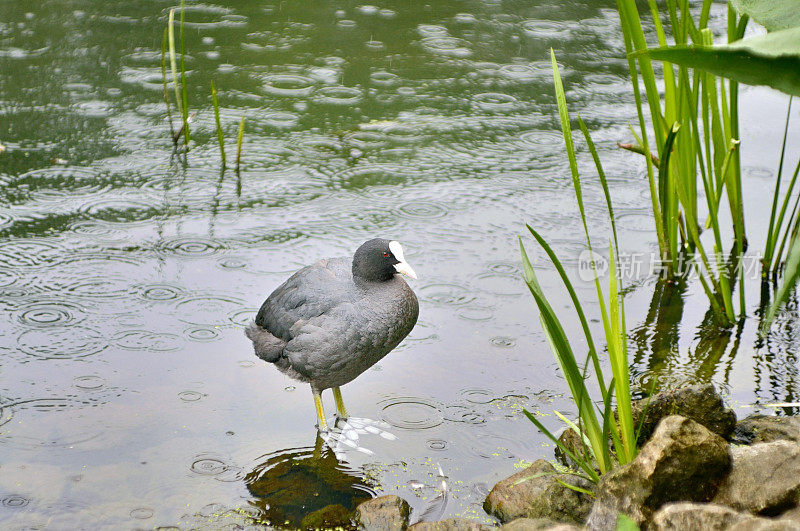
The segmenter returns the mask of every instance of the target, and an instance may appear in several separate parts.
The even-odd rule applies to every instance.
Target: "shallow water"
[[[635,119],[613,2],[461,2],[357,4],[352,2],[188,3],[186,18],[193,144],[185,166],[173,155],[161,86],[160,46],[170,2],[31,2],[5,0],[0,9],[0,141],[8,150],[0,156],[0,517],[3,528],[217,526],[255,521],[296,527],[305,514],[331,504],[352,505],[373,494],[398,493],[416,510],[487,519],[480,506],[489,486],[523,461],[551,456],[552,449],[520,411],[570,411],[563,384],[521,279],[517,238],[528,221],[544,234],[575,273],[584,247],[552,94],[548,47],[555,47],[571,106],[588,121],[611,181],[624,255],[643,257],[630,276],[627,311],[636,384],[714,381],[743,416],[757,409],[750,404],[798,400],[795,315],[783,319],[766,341],[757,339],[755,316],[728,337],[699,328],[708,306],[696,282],[665,292],[647,272],[655,244],[643,161],[614,147],[630,139],[627,124]],[[376,235],[398,239],[421,280],[411,283],[420,298],[420,322],[402,346],[342,391],[351,414],[387,423],[397,441],[363,433],[358,442],[374,455],[351,450],[342,464],[317,442],[310,390],[256,359],[242,329],[264,299],[289,273],[321,256],[349,255],[361,242]],[[742,96],[743,161],[751,254],[761,248],[787,98],[765,89],[744,89]],[[209,91],[210,80],[217,84],[230,159],[240,115],[247,118],[241,173],[221,172]],[[583,193],[598,243],[607,239],[603,194],[591,183]],[[527,238],[547,292],[561,293],[555,275]],[[758,281],[746,284],[750,314],[758,311]],[[791,150],[797,153],[799,107],[795,106]],[[435,501],[443,478],[449,486],[446,506]],[[591,302],[593,285],[579,281],[578,295]],[[568,334],[580,338],[578,323],[567,317]],[[716,26],[723,24],[721,4],[713,11]],[[583,151],[580,160],[590,178],[590,161]]]

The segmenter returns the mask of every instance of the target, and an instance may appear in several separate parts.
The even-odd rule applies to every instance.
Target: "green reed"
[[[604,294],[593,258],[591,264],[606,346],[611,367],[611,381],[606,384],[595,343],[583,308],[560,260],[541,235],[528,224],[528,229],[549,257],[567,290],[582,327],[588,350],[586,361],[580,364],[560,321],[540,286],[521,239],[520,246],[525,280],[540,312],[540,321],[551,349],[567,382],[578,413],[577,425],[556,411],[557,416],[579,435],[584,444],[584,454],[577,455],[565,446],[529,411],[523,410],[528,419],[577,464],[589,481],[599,481],[599,476],[617,466],[631,461],[637,454],[636,442],[638,434],[633,422],[632,413],[624,303],[620,294],[622,287],[617,276],[617,258],[619,254],[615,221],[611,198],[605,175],[594,144],[583,120],[579,117],[578,122],[593,159],[606,200],[613,236],[610,242],[610,274],[608,299]],[[563,86],[554,54],[551,49],[551,59],[560,121],[571,171],[574,191],[580,214],[588,250],[593,254],[584,205],[581,182]],[[603,409],[596,408],[586,384],[586,372],[591,361],[603,403]],[[611,406],[616,396],[616,417]],[[596,462],[599,472],[592,466],[592,456]]]
[[[746,241],[739,156],[738,85],[735,81],[723,80],[705,72],[662,62],[663,96],[658,92],[659,80],[651,60],[645,53],[648,47],[643,26],[635,0],[617,0],[639,123],[636,151],[650,156],[645,157],[654,221],[664,274],[669,277],[682,274],[676,267],[687,256],[697,258],[700,282],[709,300],[714,317],[720,326],[729,327],[745,314],[742,267],[730,267],[730,259],[725,257],[720,219],[723,194],[733,222],[733,266],[739,265],[746,247]],[[669,32],[676,45],[695,44],[712,44],[712,33],[707,27],[712,0],[704,0],[696,17],[690,11],[689,0],[666,0],[664,16],[669,20]],[[647,0],[659,47],[667,46],[667,35],[656,0]],[[738,18],[735,11],[729,6],[727,41],[732,42],[742,38],[748,18]],[[738,318],[733,298],[735,282],[731,277],[731,269],[739,271],[739,291]],[[702,187],[708,219],[700,220],[698,189]],[[710,250],[701,237],[707,228],[714,234]],[[645,116],[640,85],[643,85],[650,117]],[[657,153],[651,154],[651,146],[655,146]]]
[[[214,81],[211,81],[211,90],[212,104],[214,112],[218,142],[219,144],[223,169],[226,165],[226,156],[224,146],[224,137],[220,121],[218,97],[217,96],[217,90]]]
[[[174,143],[177,143],[177,139],[174,128],[172,116],[171,107],[166,71],[166,51],[168,44],[168,28],[165,28],[163,33],[161,53],[161,66],[163,89],[163,93],[166,106],[168,119],[170,128],[170,133]]]
[[[788,105],[776,180],[774,190],[767,237],[762,262],[762,278],[776,280],[779,272],[780,266],[784,259],[783,252],[789,235],[797,233],[798,223],[797,210],[800,197],[796,198],[792,207],[788,209],[795,187],[800,169],[800,158],[790,180],[779,211],[778,208],[783,171],[785,162],[787,137],[792,105],[792,98],[790,97]],[[790,212],[790,218],[784,226],[784,222],[787,211]]]
[[[242,116],[239,123],[237,139],[236,169],[237,173],[239,172],[241,157],[242,147],[245,125],[245,116]]]
[[[178,76],[178,63],[175,43],[174,18],[174,9],[170,9],[168,18],[167,35],[169,54],[170,67],[177,109],[182,119],[181,127],[177,132],[173,134],[173,140],[176,144],[182,134],[184,139],[184,144],[187,148],[190,140],[189,119],[188,93],[186,81],[185,60],[184,19],[185,4],[184,0],[182,0],[180,8],[180,21],[179,28],[180,50],[180,79]],[[165,76],[165,72],[161,74]]]

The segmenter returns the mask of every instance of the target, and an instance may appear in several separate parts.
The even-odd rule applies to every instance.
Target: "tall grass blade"
[[[168,37],[170,65],[172,76],[172,80],[178,112],[183,118],[183,124],[180,131],[185,130],[185,124],[186,116],[183,109],[182,99],[178,82],[178,74],[175,44],[174,25],[174,9],[170,9],[168,20]],[[179,131],[173,137],[174,142],[177,144],[178,135],[182,132]]]
[[[590,480],[596,483],[600,478],[596,470],[584,460],[578,457],[564,445],[533,415],[532,415],[527,409],[523,409],[523,412],[528,419],[535,425],[537,429],[551,440],[556,446],[585,472]]]
[[[548,343],[565,377],[578,410],[578,415],[584,426],[583,430],[590,442],[592,449],[601,471],[604,472],[610,469],[611,463],[605,460],[603,447],[606,443],[602,439],[602,431],[598,421],[584,380],[569,341],[554,311],[542,291],[523,245],[521,243],[521,251],[526,277],[526,282],[540,312],[540,320]]]
[[[180,57],[181,84],[182,108],[184,145],[187,146],[190,140],[189,119],[188,92],[186,80],[185,63],[185,50],[184,29],[185,7],[185,0],[181,0],[180,11],[180,25],[179,29],[180,45],[181,59]]]
[[[217,96],[217,90],[214,81],[211,81],[211,86],[212,104],[213,106],[215,119],[217,136],[220,149],[222,163],[223,169],[226,165],[226,156],[224,146],[224,137],[220,121],[218,97]]]
[[[239,170],[241,157],[243,138],[245,126],[245,118],[246,117],[242,116],[239,123],[237,139],[236,169],[237,173]]]
[[[580,321],[589,351],[587,355],[591,358],[602,396],[606,395],[606,388],[601,367],[592,335],[589,328],[588,321],[573,286],[566,273],[561,262],[551,248],[540,234],[528,224],[526,227],[546,253],[556,269],[563,283],[567,290]],[[523,266],[526,282],[535,281],[533,269],[525,254],[521,238],[519,241],[523,259]]]
[[[800,277],[800,239],[795,235],[792,240],[788,252],[788,256],[785,267],[783,280],[772,304],[767,312],[766,316],[761,325],[761,331],[764,335],[768,330],[779,308],[783,306],[788,299],[797,282]]]
[[[163,89],[164,98],[166,106],[168,119],[170,128],[171,137],[175,143],[175,132],[172,117],[170,99],[166,71],[166,53],[168,37],[168,29],[165,28],[162,40],[161,55],[161,66]]]

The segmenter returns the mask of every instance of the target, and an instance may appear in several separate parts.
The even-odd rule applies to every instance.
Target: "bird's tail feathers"
[[[249,339],[253,342],[255,354],[264,361],[275,363],[280,357],[286,344],[285,341],[272,335],[269,331],[259,326],[255,322],[251,322],[245,329],[245,333]]]

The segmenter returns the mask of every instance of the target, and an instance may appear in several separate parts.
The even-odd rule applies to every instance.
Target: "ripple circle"
[[[446,305],[464,305],[474,300],[475,296],[465,287],[456,284],[439,283],[435,284],[429,284],[419,289],[419,291],[425,299],[435,303]]]
[[[191,471],[197,474],[207,476],[216,476],[224,473],[230,468],[229,465],[222,460],[214,457],[198,457],[190,466]]]
[[[386,400],[381,403],[382,408],[381,419],[394,427],[404,429],[428,429],[440,425],[443,421],[443,415],[440,407],[432,402],[422,398],[410,397],[401,397]]]
[[[121,348],[129,350],[155,351],[160,352],[171,351],[179,349],[182,342],[180,337],[174,334],[159,332],[153,332],[146,330],[131,330],[117,334],[114,338],[114,343]]]
[[[159,247],[162,251],[166,253],[184,257],[196,257],[213,255],[224,249],[225,246],[220,242],[208,239],[192,237],[186,237],[162,242]]]
[[[442,217],[446,215],[447,211],[445,207],[432,202],[420,201],[412,201],[399,206],[399,210],[402,215],[409,218],[424,219],[433,219]]]
[[[81,326],[75,326],[52,329],[34,329],[23,332],[18,338],[18,346],[23,352],[35,356],[48,359],[57,359],[80,358],[96,354],[102,351],[108,347],[108,343],[99,331]]]
[[[310,95],[313,90],[314,80],[308,77],[290,74],[276,74],[265,76],[263,90],[269,94],[280,96],[301,97]]]
[[[25,325],[35,327],[46,327],[67,325],[76,323],[82,320],[84,316],[84,310],[76,305],[64,303],[52,302],[40,302],[23,306],[18,313],[18,320]]]
[[[4,507],[15,509],[24,507],[29,504],[30,500],[21,495],[15,494],[11,494],[0,498],[0,504]]]

